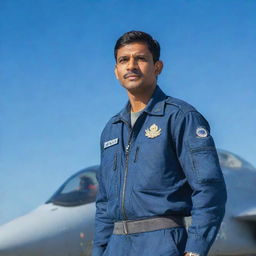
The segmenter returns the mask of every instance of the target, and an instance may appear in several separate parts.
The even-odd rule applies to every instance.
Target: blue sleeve
[[[96,175],[98,183],[98,191],[96,199],[96,207],[95,224],[95,228],[93,244],[92,256],[99,256],[103,255],[105,249],[108,243],[110,237],[113,231],[113,220],[108,217],[107,214],[107,197],[106,192],[102,178],[101,172],[102,158],[103,153],[102,150],[102,142],[101,145],[101,162],[99,170]]]
[[[206,256],[217,234],[225,212],[225,205],[227,196],[225,184],[219,162],[217,153],[213,139],[210,133],[210,128],[208,123],[201,114],[196,111],[192,111],[185,113],[180,111],[178,115],[173,129],[175,146],[178,158],[189,183],[192,189],[192,208],[191,213],[192,219],[192,223],[188,229],[188,237],[185,251],[199,254],[201,256]]]

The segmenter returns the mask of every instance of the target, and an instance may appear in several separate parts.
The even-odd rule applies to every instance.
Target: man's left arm
[[[180,112],[176,121],[175,130],[174,132],[175,136],[174,140],[178,158],[189,183],[193,191],[192,194],[192,209],[191,213],[192,219],[192,223],[188,229],[188,237],[185,252],[191,252],[202,256],[206,256],[211,246],[214,241],[220,227],[221,222],[224,216],[226,199],[226,188],[219,162],[217,152],[212,138],[210,134],[210,128],[208,123],[201,114],[196,111],[190,111],[186,113]]]

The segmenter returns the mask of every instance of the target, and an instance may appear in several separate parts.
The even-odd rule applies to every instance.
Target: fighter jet
[[[92,166],[76,173],[65,182],[47,202],[26,215],[0,226],[0,256],[87,256],[91,255],[95,208],[95,200],[97,189],[97,183],[95,174],[99,166]],[[250,164],[238,156],[230,152],[222,150],[218,150],[219,158],[227,186],[228,198],[225,216],[215,242],[212,247],[209,254],[217,256],[246,255],[256,255],[256,199],[255,195],[256,173],[256,169]],[[186,222],[187,226],[191,223],[191,218],[186,218]]]
[[[86,256],[90,255],[92,242],[95,208],[95,202],[97,189],[96,172],[98,166],[92,166],[76,173],[69,178],[54,194],[48,201],[31,212],[8,223],[0,226],[0,255],[4,256]]]

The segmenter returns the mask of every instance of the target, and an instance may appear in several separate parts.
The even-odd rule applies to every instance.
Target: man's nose
[[[132,70],[137,69],[137,63],[135,59],[136,58],[131,57],[129,60],[127,67],[127,70]]]

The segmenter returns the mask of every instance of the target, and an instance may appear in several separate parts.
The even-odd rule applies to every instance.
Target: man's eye
[[[141,61],[146,61],[146,58],[142,56],[138,56],[138,58],[137,59]]]
[[[121,63],[121,64],[126,62],[128,60],[125,58],[121,58],[120,60],[119,58],[119,63]]]

